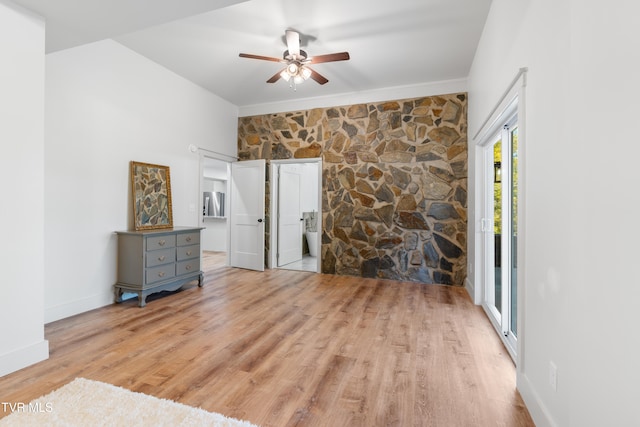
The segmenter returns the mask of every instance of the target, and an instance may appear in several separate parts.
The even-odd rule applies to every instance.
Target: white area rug
[[[234,419],[168,400],[158,398],[100,382],[78,378],[70,383],[53,392],[28,403],[21,404],[20,408],[14,403],[11,414],[0,420],[0,426],[83,426],[196,426],[233,427],[257,427],[250,423]]]

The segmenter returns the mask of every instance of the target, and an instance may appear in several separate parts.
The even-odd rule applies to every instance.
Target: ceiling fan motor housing
[[[298,57],[294,58],[293,55],[290,55],[289,50],[285,50],[283,54],[283,59],[288,61],[295,60],[301,61],[305,61],[308,57],[307,53],[303,50],[299,50],[299,54]]]

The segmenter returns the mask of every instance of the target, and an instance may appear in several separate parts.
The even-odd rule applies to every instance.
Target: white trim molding
[[[476,145],[481,144],[486,139],[486,135],[490,133],[498,126],[502,118],[510,114],[507,110],[508,105],[512,102],[514,98],[520,94],[520,88],[526,87],[526,74],[529,68],[523,67],[518,70],[516,75],[511,82],[499,100],[474,136],[473,139]]]
[[[467,276],[464,282],[464,286],[473,302],[477,305],[475,294],[476,292],[474,284],[469,280],[469,276]]]
[[[463,92],[467,92],[467,78],[434,82],[385,88],[367,91],[346,93],[295,100],[289,100],[275,103],[243,106],[239,107],[239,117],[244,117],[281,112],[306,110],[316,108],[323,108],[364,103],[380,102],[390,100],[406,99]]]
[[[49,345],[47,340],[43,340],[26,347],[21,348],[6,354],[0,355],[0,377],[19,370],[49,358]]]
[[[517,388],[520,393],[533,420],[535,420],[538,426],[557,427],[557,424],[552,417],[550,412],[536,391],[536,388],[531,383],[527,375],[519,370],[517,373]]]

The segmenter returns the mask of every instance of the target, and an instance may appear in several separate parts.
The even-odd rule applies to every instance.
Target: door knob
[[[259,218],[261,219],[258,219],[258,222],[261,223],[263,222],[263,219]]]

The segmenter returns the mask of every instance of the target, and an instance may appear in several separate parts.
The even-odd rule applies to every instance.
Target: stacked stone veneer
[[[322,273],[359,276],[453,285],[462,285],[466,274],[467,189],[467,97],[465,93],[246,117],[239,118],[238,147],[240,160],[263,159],[267,160],[323,157],[322,254]]]

